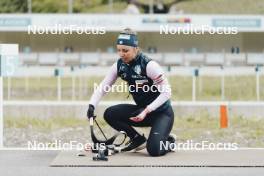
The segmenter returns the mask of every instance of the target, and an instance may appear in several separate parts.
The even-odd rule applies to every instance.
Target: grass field
[[[188,140],[195,142],[209,141],[214,143],[223,142],[237,143],[239,147],[264,147],[264,119],[254,118],[231,117],[229,123],[229,127],[225,129],[220,129],[219,124],[219,119],[217,118],[210,117],[206,114],[203,114],[199,117],[176,117],[172,133],[177,134],[177,141],[185,142]],[[55,139],[65,141],[75,140],[83,142],[90,140],[88,124],[87,120],[84,120],[76,118],[52,118],[44,120],[42,119],[24,117],[19,119],[8,117],[4,119],[4,127],[5,145],[8,146],[19,147],[26,146],[27,141],[35,140],[41,142],[53,142]],[[98,118],[99,122],[108,136],[113,135],[113,130],[105,122],[102,118]],[[137,129],[148,136],[149,128]]]
[[[183,1],[176,6],[180,9],[184,10],[185,13],[195,13],[200,14],[204,13],[211,14],[263,14],[264,12],[264,1],[262,0],[192,0],[188,1]]]
[[[5,100],[57,100],[57,78],[53,77],[47,78],[27,78],[11,78],[8,83],[7,77],[4,80],[4,96]],[[255,76],[227,76],[225,79],[225,100],[245,100],[243,101],[252,100],[256,100],[256,80]],[[62,100],[89,100],[94,88],[94,83],[99,84],[103,77],[95,76],[91,77],[75,77],[75,89],[72,88],[72,77],[65,77],[61,79],[62,89]],[[203,100],[214,101],[221,100],[221,77],[201,76],[197,79],[196,86],[196,92],[197,100]],[[174,76],[170,76],[169,80],[172,87],[172,101],[192,100],[192,77]],[[102,100],[127,100],[128,92],[118,93],[120,92],[110,92]],[[264,101],[264,76],[260,76],[260,99]],[[120,78],[116,83],[116,85],[122,84]],[[8,89],[8,85],[10,85],[10,89]],[[74,94],[74,98],[72,98],[72,94]]]
[[[238,143],[239,147],[264,147],[264,120],[254,117],[250,118],[234,117],[229,117],[229,127],[226,129],[219,129],[219,119],[212,117],[205,113],[200,113],[194,117],[176,117],[173,131],[177,136],[179,141],[193,140],[195,142],[200,142],[205,140],[216,143],[219,142],[234,142]],[[55,139],[60,139],[64,141],[75,140],[83,142],[90,140],[88,124],[86,120],[75,118],[51,118],[44,120],[32,117],[28,117],[14,118],[5,116],[4,121],[4,126],[5,146],[25,147],[28,140],[37,140],[41,142],[51,142]],[[26,78],[12,78],[9,82],[11,89],[9,90],[10,100],[56,100],[56,91],[57,79],[53,77],[48,78],[29,78],[26,82]],[[225,80],[225,94],[226,100],[256,100],[255,89],[255,76],[228,76]],[[196,83],[197,93],[197,100],[221,100],[220,77],[204,76],[198,78]],[[192,77],[170,76],[169,80],[172,86],[172,100],[176,101],[181,100],[191,100],[192,96]],[[77,77],[75,81],[75,87],[74,91],[76,100],[88,100],[93,91],[93,82],[99,83],[104,77]],[[62,100],[71,100],[72,88],[72,78],[62,78]],[[126,100],[128,93],[111,93],[102,98],[105,100]],[[260,79],[260,98],[264,101],[264,75]],[[4,80],[4,93],[5,101],[8,97],[8,81],[6,77]],[[104,125],[104,129],[109,135],[114,131],[109,128],[105,123],[101,118],[100,123]],[[148,135],[149,128],[139,129]],[[115,84],[121,84],[120,80]]]
[[[263,0],[186,0],[180,2],[176,4],[176,8],[183,11],[184,13],[195,14],[264,14],[264,4]],[[127,6],[127,0],[112,0],[112,7],[108,4],[109,0],[73,0],[73,12],[76,13],[122,13]],[[68,1],[52,0],[33,0],[32,3],[32,13],[68,13]],[[27,12],[27,1],[22,1],[19,3],[15,2],[17,1],[11,2],[1,0],[4,2],[0,2],[3,8],[0,11],[9,13],[11,12],[16,13]],[[150,1],[148,0],[136,0],[142,3],[148,5]],[[171,2],[174,0],[162,0],[166,4]],[[144,9],[140,9],[142,13]]]
[[[264,14],[264,4],[263,0],[187,0],[179,3],[176,6],[178,10],[183,10],[184,13],[205,14]],[[83,3],[82,0],[76,0],[75,7],[76,11],[83,13],[109,13],[109,5],[107,4],[102,5],[100,0],[94,0],[89,3]],[[113,9],[114,13],[119,13],[123,11],[126,7],[126,3],[121,1],[113,0]],[[162,0],[165,4],[174,1],[172,0]],[[148,1],[144,0],[137,0],[142,3],[148,4]]]

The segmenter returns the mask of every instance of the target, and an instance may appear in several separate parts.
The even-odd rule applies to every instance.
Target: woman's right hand
[[[94,112],[95,109],[93,105],[91,104],[89,104],[88,111],[87,110],[87,115],[88,119],[93,118],[95,119],[96,115],[95,117]]]

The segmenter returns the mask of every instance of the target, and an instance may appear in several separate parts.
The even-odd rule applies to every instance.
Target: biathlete
[[[166,145],[166,142],[175,142],[175,140],[170,134],[173,126],[174,118],[174,113],[170,103],[171,91],[170,86],[166,78],[162,69],[158,63],[149,58],[140,51],[138,44],[137,34],[129,28],[127,28],[118,35],[117,42],[117,50],[120,58],[112,65],[109,73],[105,77],[98,88],[94,92],[90,100],[87,115],[88,118],[95,117],[94,112],[97,105],[104,94],[106,93],[105,88],[113,85],[119,76],[125,81],[126,81],[129,87],[129,92],[132,96],[136,104],[119,104],[107,108],[104,113],[104,119],[110,126],[116,130],[126,132],[130,139],[123,151],[129,151],[136,150],[145,145],[150,156],[162,156],[171,150],[165,147],[161,147],[161,142]],[[147,140],[143,135],[139,134],[133,127],[151,127],[150,133]]]

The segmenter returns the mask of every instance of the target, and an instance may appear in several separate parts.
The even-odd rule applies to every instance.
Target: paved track
[[[59,168],[49,167],[50,162],[56,157],[59,152],[57,151],[0,151],[0,170],[1,176],[43,176],[61,176],[59,175],[68,176],[86,176],[84,175],[91,176],[101,176],[105,175],[110,176],[112,175],[117,176],[131,175],[135,176],[144,175],[158,176],[163,175],[172,176],[170,175],[185,176],[194,176],[192,175],[201,176],[254,176],[264,176],[264,168],[219,168],[215,167],[211,168],[199,168],[195,167],[189,168],[185,167],[175,168],[139,168],[141,167],[133,168],[120,168],[116,167],[104,168],[106,167],[98,168],[100,167],[94,168],[89,167],[81,168],[65,167]]]

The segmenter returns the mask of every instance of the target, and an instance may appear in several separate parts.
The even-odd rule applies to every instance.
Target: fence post
[[[259,70],[260,72],[259,66],[256,66],[255,70],[256,74],[256,98],[258,102],[260,99],[260,92],[259,77]]]
[[[72,100],[75,100],[75,77],[72,73]]]
[[[3,118],[3,78],[1,74],[1,67],[0,69],[0,148],[4,147],[3,146],[3,121],[4,123]],[[1,61],[0,62],[0,68],[1,66]],[[1,60],[1,56],[0,55],[0,60]]]
[[[57,100],[60,101],[61,99],[61,76],[62,72],[61,74],[62,71],[61,70],[57,68],[57,70],[56,68],[54,73],[56,78],[57,76]]]
[[[7,99],[10,100],[11,92],[11,77],[9,77],[11,76],[7,77],[7,90],[8,96],[7,94]]]
[[[79,75],[79,100],[83,99],[82,98],[82,77],[83,76]]]
[[[228,126],[228,117],[227,106],[225,105],[220,105],[220,128],[227,128]]]
[[[222,101],[225,100],[225,74],[224,69],[225,68],[221,67],[222,74],[221,75],[221,97]]]
[[[192,101],[196,101],[196,79],[199,75],[199,69],[194,69],[192,83]]]
[[[61,99],[61,76],[57,76],[57,100],[60,101]]]
[[[202,94],[203,88],[203,81],[202,76],[199,76],[199,91],[198,96]]]
[[[25,92],[28,93],[29,87],[29,78],[27,74],[25,77]]]

